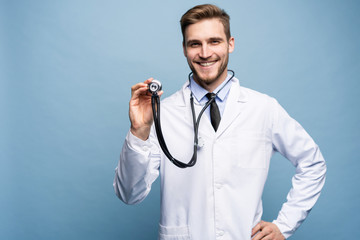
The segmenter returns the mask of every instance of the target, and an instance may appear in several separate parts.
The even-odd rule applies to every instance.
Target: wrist
[[[145,141],[149,138],[151,126],[146,126],[135,128],[137,127],[131,126],[130,130],[132,134],[138,138],[143,140]]]

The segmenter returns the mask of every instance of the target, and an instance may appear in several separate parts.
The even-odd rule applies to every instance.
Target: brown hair
[[[220,20],[224,27],[225,34],[227,38],[227,40],[229,40],[231,36],[230,31],[230,18],[228,14],[222,9],[214,5],[210,4],[204,4],[202,5],[198,5],[188,10],[182,17],[180,21],[182,34],[183,36],[183,43],[185,40],[185,31],[188,26],[192,24],[194,24],[202,20],[207,19],[217,18]]]

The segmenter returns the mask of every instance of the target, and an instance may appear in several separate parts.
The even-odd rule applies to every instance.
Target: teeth
[[[213,62],[202,62],[204,63],[200,63],[200,65],[205,67],[208,66],[212,65],[215,63]]]

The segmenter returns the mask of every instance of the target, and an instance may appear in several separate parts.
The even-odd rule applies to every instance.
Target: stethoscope
[[[175,165],[180,168],[184,168],[191,167],[195,165],[197,160],[198,136],[199,123],[202,116],[207,107],[213,102],[220,91],[234,78],[235,74],[233,70],[228,70],[233,74],[227,81],[206,103],[200,112],[197,118],[195,113],[194,100],[192,92],[190,94],[190,99],[194,130],[194,141],[193,154],[191,159],[188,163],[184,163],[174,158],[170,153],[165,142],[162,132],[161,128],[160,117],[160,100],[158,95],[158,91],[160,91],[162,87],[161,83],[157,80],[153,80],[152,82],[148,84],[149,91],[152,95],[151,100],[152,106],[153,116],[157,137],[161,148],[168,159]],[[192,71],[188,76],[189,84],[191,84],[191,76],[193,75]]]

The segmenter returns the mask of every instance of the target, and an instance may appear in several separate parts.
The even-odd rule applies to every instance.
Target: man
[[[198,159],[195,166],[183,169],[176,166],[168,160],[160,148],[154,129],[150,94],[147,88],[152,78],[133,86],[129,109],[131,127],[125,141],[113,184],[117,195],[124,203],[133,204],[140,202],[147,196],[154,180],[161,174],[161,214],[159,226],[159,240],[182,239],[208,240],[213,239],[285,239],[292,235],[306,217],[318,198],[325,179],[326,166],[318,147],[301,126],[286,113],[276,100],[268,96],[240,86],[238,81],[227,68],[229,54],[234,50],[235,43],[230,34],[229,17],[224,11],[213,5],[197,5],[182,16],[181,21],[184,54],[193,73],[181,90],[161,102],[161,121],[164,137],[169,150],[175,158],[187,163],[193,154],[193,126],[190,96],[194,96],[194,106],[197,117],[207,101],[207,93],[217,93],[216,98],[217,107],[211,106],[221,117],[220,123],[213,122],[213,110],[208,108],[199,123],[199,146],[197,150]],[[291,161],[296,168],[296,173],[293,178],[293,185],[283,206],[276,220],[272,222],[261,221],[262,209],[261,197],[268,172],[271,156],[276,150]]]

